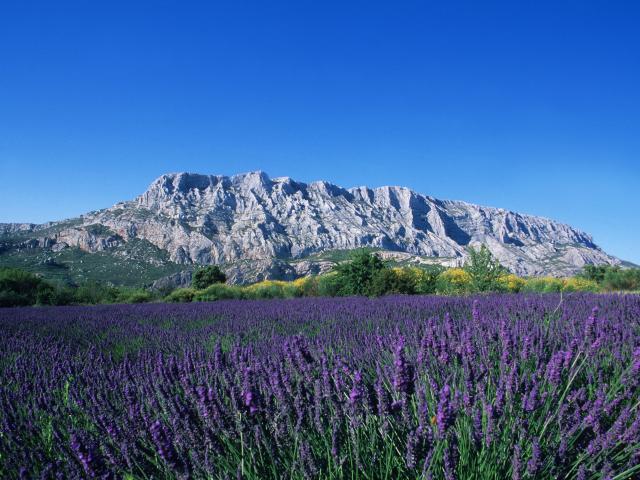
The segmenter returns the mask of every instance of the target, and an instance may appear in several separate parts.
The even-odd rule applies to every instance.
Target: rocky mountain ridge
[[[577,272],[586,264],[620,264],[619,260],[600,249],[589,235],[567,225],[544,218],[459,201],[441,200],[401,187],[358,187],[347,189],[322,181],[306,184],[287,177],[271,178],[262,171],[232,176],[174,173],[160,176],[137,198],[68,221],[43,224],[0,224],[0,238],[19,238],[18,248],[39,248],[60,251],[67,248],[78,248],[87,252],[101,252],[125,245],[135,239],[141,239],[166,252],[170,261],[187,266],[194,264],[224,264],[235,282],[245,282],[265,278],[289,278],[326,271],[332,263],[312,258],[324,252],[362,247],[373,247],[415,263],[463,264],[470,246],[485,244],[504,266],[518,275],[568,275]]]

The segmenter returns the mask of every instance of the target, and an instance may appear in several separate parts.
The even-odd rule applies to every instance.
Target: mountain
[[[544,218],[457,201],[441,200],[401,187],[358,187],[347,189],[322,181],[306,184],[286,177],[272,178],[262,172],[252,172],[230,177],[187,173],[166,174],[156,179],[142,195],[109,208],[88,213],[76,219],[41,224],[0,224],[0,265],[24,266],[51,275],[58,267],[60,275],[75,268],[75,277],[82,278],[98,275],[122,275],[129,284],[171,275],[185,282],[185,273],[195,264],[222,264],[234,282],[241,283],[267,278],[295,278],[302,275],[327,271],[347,250],[362,247],[379,249],[383,257],[399,263],[438,263],[446,265],[462,265],[470,247],[484,244],[503,265],[518,275],[572,275],[588,264],[621,264],[620,260],[606,253],[595,244],[591,236],[567,225]]]

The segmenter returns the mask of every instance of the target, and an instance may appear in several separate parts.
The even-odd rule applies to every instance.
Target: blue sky
[[[640,3],[627,1],[481,2],[200,2],[37,2],[10,0],[0,3],[0,221],[42,221],[68,217],[135,197],[159,174],[176,171],[229,174],[261,169],[273,176],[287,175],[303,181],[323,179],[345,186],[405,185],[435,197],[457,199],[550,217],[586,230],[609,252],[640,264],[640,195]]]

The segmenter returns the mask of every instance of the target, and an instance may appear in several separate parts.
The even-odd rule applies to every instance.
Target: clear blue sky
[[[318,1],[266,2],[95,2],[5,0],[0,6],[0,221],[42,221],[72,216],[137,196],[157,175],[178,170],[227,175],[261,168],[272,176],[287,175],[303,181],[323,179],[345,186],[405,185],[435,197],[457,199],[555,218],[592,233],[597,243],[613,254],[640,264],[640,3],[631,1],[377,2]]]

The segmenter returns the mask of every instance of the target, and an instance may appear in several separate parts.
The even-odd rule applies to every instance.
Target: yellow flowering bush
[[[517,293],[521,291],[524,287],[526,283],[524,279],[514,274],[508,274],[500,277],[499,282],[502,290],[507,291],[513,293]]]
[[[464,293],[470,291],[471,285],[471,276],[464,269],[458,268],[451,268],[439,274],[436,283],[436,289],[438,293],[452,294],[459,293]]]
[[[555,292],[559,292],[563,290],[564,283],[562,279],[551,277],[534,277],[526,279],[526,281],[523,290],[530,292],[548,293]]]
[[[578,277],[570,277],[563,280],[563,286],[562,290],[566,292],[577,292],[582,291],[595,292],[599,290],[599,287],[596,281]]]

